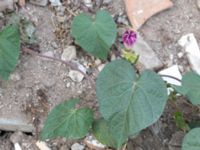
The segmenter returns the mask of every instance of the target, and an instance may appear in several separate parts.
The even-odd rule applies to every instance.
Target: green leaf
[[[103,144],[107,146],[117,148],[116,145],[117,145],[115,140],[112,136],[110,131],[109,128],[107,121],[102,118],[97,120],[96,120],[93,125],[93,133],[96,139]]]
[[[157,74],[152,71],[144,71],[140,77],[137,76],[134,69],[131,64],[124,60],[117,60],[108,64],[102,71],[99,76],[97,80],[97,97],[100,104],[100,110],[103,117],[108,120],[111,131],[113,136],[117,141],[117,147],[119,147],[128,137],[133,135],[157,121],[161,115],[164,109],[167,99],[167,89],[165,84],[163,80]]]
[[[196,129],[192,129],[189,133],[187,133],[183,140],[182,149],[183,150],[200,150],[200,128],[194,128]]]
[[[93,114],[91,110],[87,108],[83,108],[79,109],[74,108],[76,104],[79,100],[77,99],[72,99],[67,101],[66,101],[57,106],[52,110],[48,116],[43,129],[40,136],[41,140],[50,139],[58,137],[65,137],[71,139],[76,139],[83,138],[87,133],[90,128],[91,128],[93,120]]]
[[[186,73],[183,77],[182,82],[182,86],[180,87],[176,87],[175,90],[180,93],[187,97],[191,103],[195,105],[199,105],[200,103],[200,77],[197,73],[193,72],[190,72]]]
[[[9,25],[11,26],[6,26],[0,33],[0,77],[5,80],[7,80],[8,79],[10,74],[15,68],[18,61],[20,50],[20,35],[19,30],[17,26],[13,26]]]
[[[117,32],[116,25],[111,16],[107,11],[101,10],[102,11],[98,11],[95,17],[95,18],[84,13],[82,13],[74,18],[72,25],[71,33],[74,38],[75,38],[76,42],[77,43],[86,51],[94,56],[105,60],[107,57],[110,48],[114,42],[116,38]]]

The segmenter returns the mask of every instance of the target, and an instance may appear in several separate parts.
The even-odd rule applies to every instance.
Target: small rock
[[[21,77],[18,73],[14,73],[10,75],[10,80],[14,81],[18,81],[22,78]]]
[[[21,145],[20,147],[19,143],[14,143],[14,146],[15,150],[22,150]]]
[[[6,10],[6,9],[10,10],[14,10],[14,4],[13,0],[0,0],[0,12]]]
[[[146,42],[147,41],[144,41],[142,37],[138,34],[138,37],[136,42],[132,48],[132,52],[133,51],[137,54],[139,55],[139,59],[138,61],[145,67],[141,69],[158,69],[162,67],[163,65],[163,64],[159,58],[157,57],[155,53],[152,49]]]
[[[78,143],[76,143],[71,146],[71,150],[84,150],[84,146]]]
[[[54,52],[52,51],[46,51],[48,52],[44,52],[43,55],[50,57],[54,57]],[[43,58],[43,60],[45,60],[52,61],[52,60],[47,58]]]
[[[102,64],[98,66],[99,73],[100,72],[101,72],[105,66],[105,64]]]
[[[199,10],[200,10],[200,0],[196,0],[196,3]]]
[[[41,141],[37,141],[36,144],[37,147],[41,150],[51,150],[47,145],[45,142]]]
[[[66,61],[70,61],[76,58],[76,47],[74,46],[67,46],[63,51],[61,58],[62,60]]]
[[[169,143],[169,150],[180,150],[184,136],[185,135],[184,132],[180,131],[175,133],[172,135],[172,138]]]
[[[74,70],[70,70],[69,74],[67,75],[75,82],[81,82],[83,80],[84,76],[83,74],[78,71]]]
[[[112,2],[114,0],[103,0],[103,1],[104,4],[108,4]]]
[[[193,33],[192,33],[185,35],[181,37],[181,38],[178,42],[178,44],[184,48],[187,55],[187,57],[189,61],[190,65],[192,69],[193,70],[199,74],[200,74],[200,50],[196,39]]]
[[[96,59],[95,61],[95,65],[98,66],[101,64],[101,60],[100,59]]]
[[[55,41],[51,43],[51,46],[56,49],[58,48],[58,45]]]
[[[92,1],[90,0],[84,0],[84,3],[86,7],[91,8],[93,7]]]
[[[180,52],[176,55],[178,55],[178,58],[182,58],[184,55],[184,53],[182,52]]]
[[[18,131],[14,133],[10,136],[10,140],[13,144],[16,143],[21,143],[21,141],[23,137],[24,136],[22,132]]]
[[[90,135],[91,136],[87,136],[84,141],[85,144],[91,149],[99,150],[103,150],[107,147],[106,146],[102,144],[98,141],[96,139],[94,136]]]
[[[31,124],[26,123],[24,120],[19,120],[23,118],[18,119],[14,119],[0,118],[0,130],[13,131],[19,131],[30,132],[34,132],[35,130],[34,126]]]
[[[59,1],[61,0],[50,0],[52,6],[61,6],[63,4]]]
[[[41,6],[46,6],[48,4],[48,0],[30,0],[30,3]]]

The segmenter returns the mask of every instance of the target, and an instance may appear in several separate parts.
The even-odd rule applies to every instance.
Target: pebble
[[[45,142],[41,141],[37,141],[36,144],[37,147],[41,150],[51,150],[47,145]]]
[[[96,59],[95,61],[95,65],[98,66],[101,64],[101,60],[100,59]]]
[[[50,0],[52,6],[61,6],[63,4],[59,1],[61,0]]]
[[[70,61],[76,58],[76,47],[74,46],[66,46],[68,47],[64,48],[61,58],[63,61]]]
[[[18,73],[14,73],[10,75],[10,80],[14,81],[18,81],[22,78],[21,77]]]
[[[169,150],[180,150],[184,135],[185,135],[184,132],[180,131],[177,132],[173,134],[171,139],[169,143]]]
[[[86,7],[91,8],[93,7],[92,1],[90,0],[84,0],[84,3]]]
[[[99,73],[100,72],[101,72],[105,66],[105,64],[102,64],[98,66]]]
[[[84,150],[84,146],[78,143],[76,143],[71,146],[71,150]]]
[[[41,6],[47,6],[48,2],[48,0],[30,0],[30,3]]]
[[[103,3],[106,4],[110,4],[113,0],[103,0]]]
[[[22,132],[18,131],[16,132],[15,132],[10,136],[10,140],[13,144],[17,143],[21,143],[21,139],[22,140],[24,135],[23,134]]]
[[[67,75],[75,82],[81,82],[83,80],[84,76],[83,74],[78,71],[74,70],[70,70],[69,74]]]
[[[184,53],[182,52],[180,52],[176,55],[178,55],[178,58],[182,58],[184,55]]]
[[[199,10],[200,10],[200,0],[196,0],[196,3]]]
[[[66,16],[62,16],[58,15],[57,17],[57,21],[61,23],[64,23],[67,19],[67,17]]]

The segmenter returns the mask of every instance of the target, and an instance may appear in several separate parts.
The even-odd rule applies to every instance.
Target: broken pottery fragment
[[[132,25],[134,30],[136,30],[142,26],[146,20],[155,14],[161,11],[169,8],[173,6],[173,3],[169,0],[124,0],[126,8],[127,14]]]
[[[191,67],[193,71],[198,72],[196,73],[200,74],[200,50],[196,39],[193,33],[192,33],[182,36],[178,42],[179,45],[182,46],[187,54],[187,57],[189,61]]]

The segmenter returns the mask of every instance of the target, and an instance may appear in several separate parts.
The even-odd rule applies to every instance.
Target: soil
[[[20,60],[14,73],[13,78],[8,81],[0,81],[0,115],[7,117],[17,118],[21,118],[30,123],[34,124],[37,130],[32,134],[24,134],[22,141],[22,149],[38,150],[35,145],[38,133],[41,129],[48,112],[56,105],[65,100],[75,97],[80,97],[81,101],[80,106],[87,106],[95,110],[97,117],[99,114],[97,101],[95,95],[95,91],[93,83],[85,79],[79,83],[73,82],[68,76],[70,68],[60,63],[38,57],[31,56],[21,52]],[[179,47],[177,41],[184,35],[193,32],[198,42],[200,42],[200,13],[194,0],[173,0],[174,6],[170,9],[162,12],[152,17],[143,25],[139,31],[147,42],[152,48],[163,63],[165,67],[171,66],[173,64],[178,64],[183,74],[189,69],[188,61],[185,56],[179,58],[177,53],[184,53],[181,47]],[[78,1],[69,0],[62,3],[66,7],[65,11],[50,6],[42,7],[26,3],[26,9],[20,9],[19,11],[36,25],[36,35],[38,39],[39,49],[40,53],[53,52],[54,56],[60,58],[64,47],[68,45],[75,45],[69,33],[71,22],[75,14],[77,14],[82,11],[93,11],[84,6]],[[180,150],[180,142],[175,146],[169,144],[173,143],[172,138],[174,134],[180,131],[177,127],[174,121],[173,114],[177,111],[182,111],[188,122],[198,117],[200,114],[193,111],[193,107],[188,104],[185,99],[181,97],[177,102],[169,101],[161,118],[152,126],[142,131],[139,135],[128,142],[127,149],[132,150]],[[121,0],[116,0],[112,3],[100,6],[110,11],[119,26],[128,23],[124,10],[124,6]],[[95,59],[84,52],[77,46],[77,61],[82,64],[87,68],[89,65],[93,65],[95,70]],[[59,139],[46,142],[52,150],[61,150],[65,144],[65,149],[70,149],[70,146],[77,141],[71,141],[64,139]],[[13,146],[10,140],[12,132],[0,131],[0,150],[12,150]],[[58,22],[58,16],[63,14],[66,16],[65,21],[61,23]],[[125,22],[119,22],[119,17],[125,18]],[[4,24],[0,19],[0,28]],[[94,80],[97,74],[96,71],[93,77]],[[6,12],[4,15],[7,16]]]

